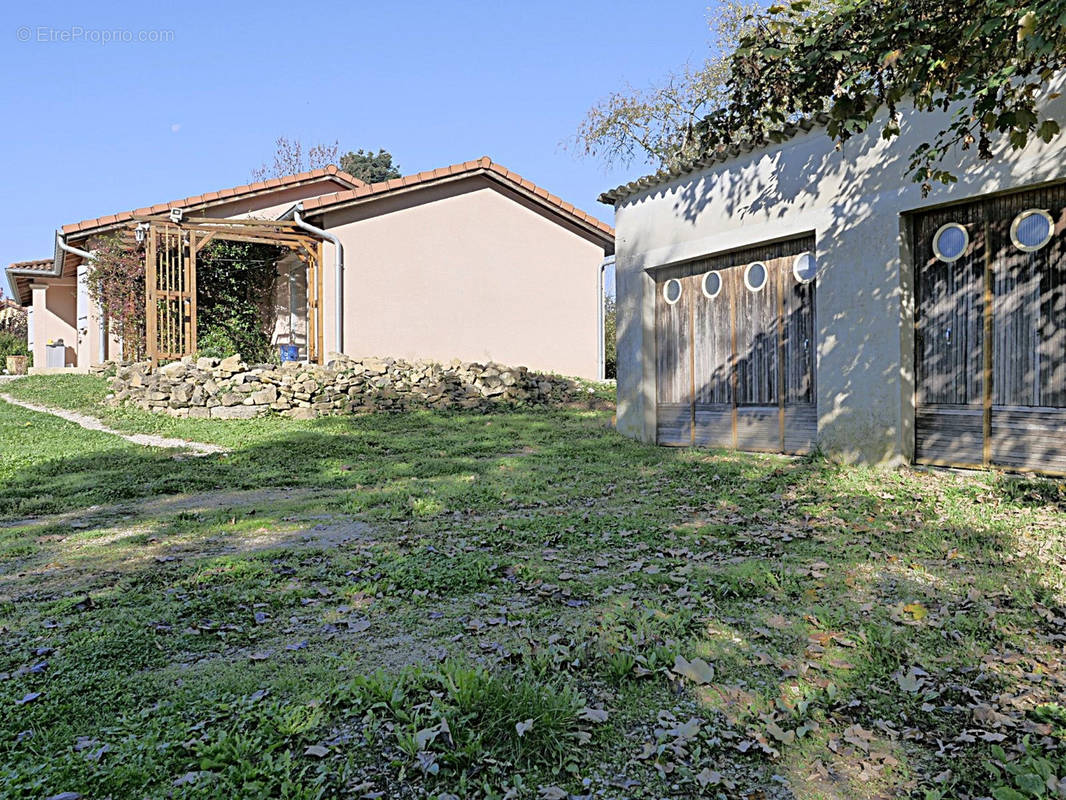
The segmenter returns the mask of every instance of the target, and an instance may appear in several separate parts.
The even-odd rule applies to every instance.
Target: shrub
[[[0,330],[0,367],[2,367],[4,359],[8,356],[25,356],[29,355],[28,345],[25,336],[20,336],[6,331]]]

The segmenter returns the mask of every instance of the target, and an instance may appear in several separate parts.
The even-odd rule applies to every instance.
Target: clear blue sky
[[[305,143],[339,140],[342,150],[383,147],[391,151],[405,174],[487,155],[596,216],[612,222],[612,209],[595,202],[599,192],[645,172],[644,164],[613,172],[565,147],[591,103],[628,82],[642,87],[687,61],[702,61],[708,48],[707,0],[524,2],[431,1],[202,3],[184,1],[167,3],[5,3],[0,13],[3,124],[0,136],[5,191],[0,196],[0,262],[51,256],[53,231],[60,224],[247,182],[254,167],[271,159],[274,139],[283,134]],[[170,42],[144,43],[86,41],[110,31],[173,31]]]

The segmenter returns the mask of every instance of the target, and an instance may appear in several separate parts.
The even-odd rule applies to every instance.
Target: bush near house
[[[17,307],[3,307],[3,294],[0,292],[0,370],[3,369],[7,356],[32,356],[29,350],[27,334],[28,316],[25,310]]]

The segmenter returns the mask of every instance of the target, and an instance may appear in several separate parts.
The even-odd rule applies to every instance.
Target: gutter
[[[336,338],[335,344],[336,352],[343,354],[344,329],[343,324],[343,272],[344,266],[343,247],[338,237],[320,228],[314,226],[306,222],[301,218],[300,213],[303,209],[302,203],[297,203],[291,210],[293,220],[297,226],[309,232],[317,235],[331,242],[335,249],[335,316]],[[320,355],[324,358],[325,354]]]
[[[48,270],[34,269],[21,269],[8,267],[6,271],[9,286],[13,297],[19,298],[18,288],[15,281],[15,275],[30,277],[46,277],[56,278],[61,276],[63,268],[63,257],[60,245],[62,238],[60,233],[56,230],[55,239],[55,255],[52,268]]]

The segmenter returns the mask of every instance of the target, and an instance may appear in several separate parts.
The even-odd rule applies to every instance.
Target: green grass
[[[141,447],[0,402],[0,780],[5,798],[38,798],[71,791],[90,797],[426,797],[552,797],[555,789],[607,797],[1016,797],[1041,797],[1032,777],[1063,779],[1066,717],[1062,710],[1066,542],[1062,484],[989,475],[838,467],[820,460],[653,448],[611,432],[606,412],[563,409],[484,414],[418,412],[315,420],[181,421],[103,405],[106,381],[81,376],[20,379],[2,388],[29,401],[92,412],[116,428],[221,443],[229,454],[195,457]]]

